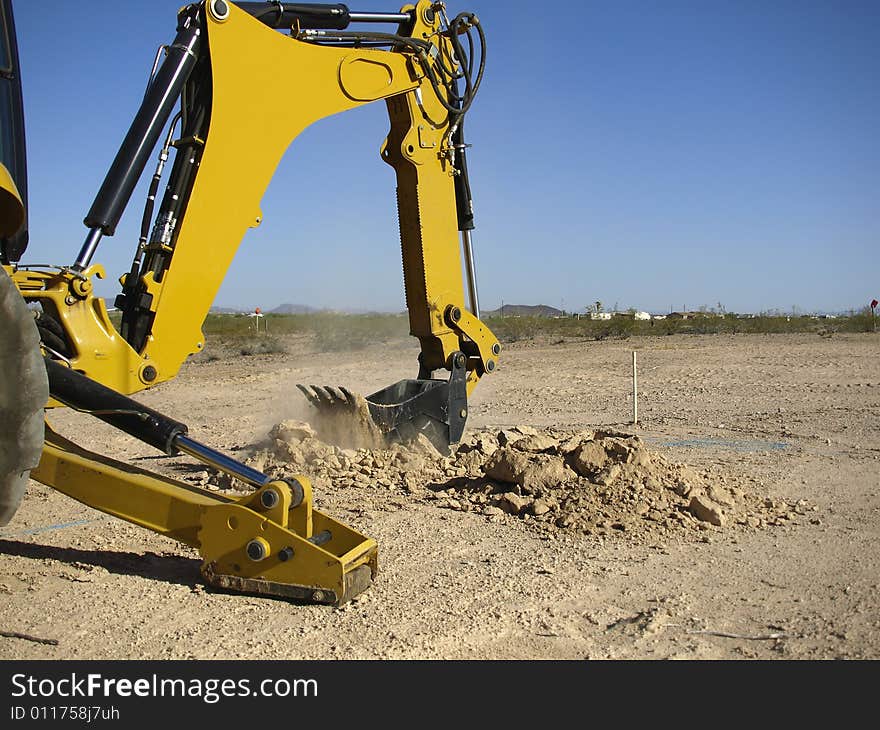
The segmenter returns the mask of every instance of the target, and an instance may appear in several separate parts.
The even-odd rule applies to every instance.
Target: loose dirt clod
[[[268,442],[251,457],[250,464],[277,478],[305,473],[315,484],[319,494],[342,486],[364,488],[363,507],[379,506],[395,492],[457,511],[478,513],[495,522],[517,518],[545,535],[568,530],[597,535],[646,539],[659,533],[693,531],[697,534],[735,524],[757,527],[785,523],[794,507],[781,500],[759,498],[720,473],[671,462],[664,456],[648,448],[636,434],[607,430],[570,431],[519,426],[510,429],[473,431],[445,458],[426,439],[409,445],[375,446],[381,436],[371,423],[365,403],[363,412],[347,428],[341,417],[328,426],[326,421],[314,427],[301,421],[284,421],[271,429]]]

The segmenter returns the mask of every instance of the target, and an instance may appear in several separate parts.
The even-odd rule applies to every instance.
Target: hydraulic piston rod
[[[480,309],[473,252],[470,231],[466,229],[461,231],[461,235],[465,261],[466,273],[471,313],[476,317],[480,318]]]
[[[252,468],[185,435],[179,434],[173,439],[173,444],[178,450],[191,456],[205,464],[211,466],[255,487],[259,488],[269,483],[271,479],[261,472]]]
[[[383,13],[355,12],[353,11],[349,13],[350,22],[379,23],[404,23],[408,22],[412,19],[410,15],[406,13]]]
[[[186,426],[55,361],[47,358],[46,365],[51,396],[60,402],[76,410],[90,414],[170,455],[183,452],[258,489],[272,481],[266,475],[244,464],[189,437]]]

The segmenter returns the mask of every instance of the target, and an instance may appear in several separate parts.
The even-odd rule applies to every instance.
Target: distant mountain
[[[304,314],[319,311],[311,306],[299,304],[285,303],[273,309],[268,311],[268,313],[279,314]]]
[[[563,311],[550,306],[541,304],[537,305],[505,304],[495,310],[481,311],[481,317],[521,316],[524,317],[559,317],[564,315]]]
[[[239,307],[212,306],[209,311],[210,313],[215,314],[240,314],[247,311]]]

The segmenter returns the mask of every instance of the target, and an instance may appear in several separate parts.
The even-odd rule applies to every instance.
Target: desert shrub
[[[595,340],[612,339],[628,339],[634,332],[636,328],[636,321],[627,317],[614,317],[609,320],[599,321],[595,324],[599,325],[594,334]]]
[[[239,353],[243,356],[250,356],[262,354],[273,354],[286,352],[286,348],[280,340],[274,337],[266,335],[260,335],[247,340],[239,346]]]
[[[547,323],[555,321],[550,319],[533,317],[507,316],[509,317],[494,317],[486,320],[487,325],[501,342],[509,343],[524,340],[530,340],[540,333],[546,332],[548,327]]]
[[[251,336],[257,332],[257,318],[239,314],[217,314],[211,313],[205,319],[202,328],[207,337],[231,338],[243,336]],[[307,331],[307,327],[303,319],[310,315],[289,315],[267,314],[259,322],[260,333],[266,332],[271,335],[281,335],[301,333]]]
[[[870,307],[866,306],[862,310],[850,312],[848,317],[845,318],[842,323],[844,330],[850,332],[871,332],[876,331],[877,322],[876,321],[876,316],[872,314]]]
[[[329,313],[309,315],[304,325],[315,335],[315,345],[318,350],[326,352],[349,351],[362,349],[374,343],[382,343],[405,338],[410,330],[407,316],[388,314],[374,314],[352,315]]]

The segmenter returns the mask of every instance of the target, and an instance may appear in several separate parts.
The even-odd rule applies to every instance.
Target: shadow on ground
[[[10,540],[0,540],[0,554],[16,556],[34,559],[53,560],[79,567],[84,564],[103,568],[112,574],[129,575],[179,585],[192,586],[203,583],[199,569],[201,564],[200,560],[179,556],[158,554],[149,552],[143,554],[102,550],[86,550],[53,546]]]

